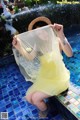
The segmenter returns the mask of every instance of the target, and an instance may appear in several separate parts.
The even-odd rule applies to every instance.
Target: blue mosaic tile
[[[37,108],[33,105],[32,105],[26,101],[24,97],[26,93],[26,91],[32,84],[32,83],[28,81],[27,83],[26,81],[22,75],[21,74],[18,67],[15,62],[13,64],[13,61],[10,65],[8,64],[7,64],[4,66],[0,68],[0,112],[8,112],[9,120],[33,120],[30,118],[37,118],[34,120],[38,120],[38,112]],[[49,120],[53,118],[53,116],[48,115],[50,116],[46,119]]]

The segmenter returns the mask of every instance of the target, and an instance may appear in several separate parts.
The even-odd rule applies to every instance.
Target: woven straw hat
[[[34,25],[35,25],[35,23],[43,21],[41,22],[43,22],[49,25],[50,23],[51,25],[51,22],[49,18],[42,16],[40,17],[38,17],[31,21],[31,22],[28,27],[28,30],[32,30]]]

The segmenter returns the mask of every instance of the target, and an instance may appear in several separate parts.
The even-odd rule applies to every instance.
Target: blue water
[[[79,86],[80,86],[80,32],[79,31],[75,33],[68,36],[67,35],[68,40],[70,43],[72,47],[73,51],[73,57],[69,58],[64,55],[64,61],[67,67],[70,71],[71,75],[71,77],[70,81]]]

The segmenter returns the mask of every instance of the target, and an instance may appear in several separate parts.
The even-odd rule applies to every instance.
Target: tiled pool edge
[[[53,96],[52,100],[55,99],[55,103],[56,107],[57,108],[59,113],[63,116],[65,120],[80,120],[74,116],[63,104],[59,101],[57,97],[54,98]]]
[[[68,120],[80,120],[80,87],[79,86],[75,87],[75,85],[71,83],[69,87],[69,89],[66,95],[64,93],[62,96],[62,94],[57,97],[56,96],[56,101],[54,102],[58,102],[56,104],[57,108],[60,112],[61,113],[65,116],[66,116],[67,119],[67,115],[69,117]]]

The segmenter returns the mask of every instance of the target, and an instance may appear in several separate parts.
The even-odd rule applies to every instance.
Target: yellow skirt
[[[53,60],[53,58],[51,59],[47,59],[52,56],[47,55],[49,56],[43,56],[40,58],[41,64],[40,69],[39,71],[36,79],[32,86],[29,88],[26,95],[34,92],[39,91],[47,94],[48,95],[52,96],[57,95],[66,90],[69,86],[70,73],[66,68],[61,58],[59,61],[59,59],[57,60]]]

